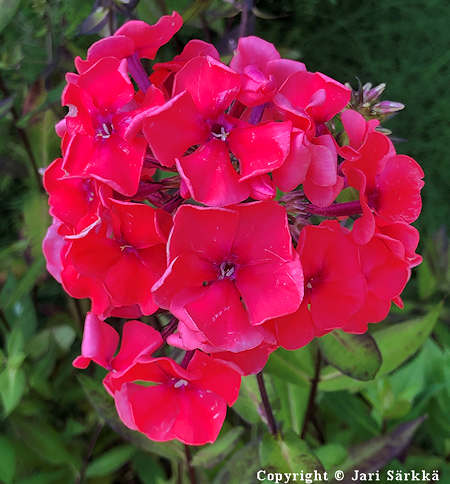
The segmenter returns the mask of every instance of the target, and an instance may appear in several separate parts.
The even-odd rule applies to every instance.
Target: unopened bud
[[[383,93],[386,87],[386,83],[381,83],[368,91],[365,97],[365,101],[368,102],[374,101],[376,99]]]
[[[373,110],[377,113],[382,114],[389,114],[397,112],[405,108],[404,104],[397,102],[386,100],[376,104],[373,106]]]

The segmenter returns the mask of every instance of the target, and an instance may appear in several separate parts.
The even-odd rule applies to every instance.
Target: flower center
[[[187,386],[189,382],[184,379],[178,379],[174,384],[174,388],[179,388],[183,386]]]
[[[235,264],[234,264],[230,262],[223,262],[220,264],[218,277],[221,281],[222,280],[226,278],[233,279],[235,278]]]
[[[229,133],[223,125],[215,124],[212,128],[211,132],[214,137],[221,140],[225,142],[226,141],[229,134]]]
[[[114,127],[111,121],[101,121],[97,127],[96,132],[96,137],[99,138],[106,139],[110,138],[110,137],[114,130]]]

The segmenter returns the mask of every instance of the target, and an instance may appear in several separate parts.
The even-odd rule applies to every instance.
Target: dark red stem
[[[272,409],[267,393],[263,377],[263,373],[259,372],[256,376],[257,377],[258,385],[264,409],[270,433],[274,436],[278,435],[277,425],[273,413]]]

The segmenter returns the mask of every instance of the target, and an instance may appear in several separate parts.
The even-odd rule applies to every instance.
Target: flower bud
[[[386,100],[381,102],[374,105],[373,108],[374,112],[378,113],[379,114],[391,114],[399,111],[403,109],[404,109],[405,105],[401,103],[392,101],[391,101]]]

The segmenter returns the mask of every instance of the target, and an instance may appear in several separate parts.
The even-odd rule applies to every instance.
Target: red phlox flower
[[[44,172],[43,181],[44,186],[49,196],[50,214],[60,220],[66,225],[73,228],[73,233],[80,236],[94,224],[100,222],[100,213],[101,209],[105,204],[105,200],[112,196],[112,189],[106,185],[94,179],[88,178],[75,178],[69,177],[65,178],[65,173],[62,167],[62,159],[58,158],[51,163]]]
[[[392,300],[396,300],[405,287],[410,275],[409,262],[403,257],[399,257],[394,250],[399,248],[393,239],[376,233],[368,243],[359,247],[362,271],[366,280],[367,291],[363,306],[349,320],[343,329],[352,333],[366,333],[368,323],[374,323],[385,319],[389,312]]]
[[[265,201],[235,206],[227,209],[201,207],[186,205],[180,207],[174,217],[174,226],[168,242],[168,267],[165,273],[152,289],[155,300],[161,307],[168,309],[180,320],[178,328],[180,337],[187,348],[200,347],[209,352],[216,351],[240,352],[255,348],[264,342],[274,344],[270,334],[261,326],[266,320],[294,312],[299,306],[303,294],[302,271],[298,256],[292,247],[285,210],[275,202]],[[187,229],[192,236],[186,238]]]
[[[170,61],[161,63],[157,63],[153,65],[153,71],[150,77],[151,82],[161,89],[165,89],[167,93],[172,92],[173,82],[173,75],[181,69],[187,62],[196,57],[201,56],[208,56],[216,60],[220,61],[220,56],[215,47],[211,44],[198,39],[193,39],[187,43],[180,54],[176,56]]]
[[[249,107],[254,107],[271,101],[277,91],[290,74],[301,71],[306,71],[305,65],[299,62],[287,59],[282,59],[274,45],[258,37],[252,36],[240,38],[234,55],[230,62],[230,67],[241,75],[242,86],[238,98],[240,102]]]
[[[109,36],[94,43],[88,50],[87,55],[87,60],[82,60],[79,56],[75,60],[75,64],[78,72],[82,73],[88,69],[99,60],[105,57],[115,57],[120,60],[134,55],[135,54],[139,57],[154,59],[160,47],[168,42],[182,26],[182,18],[176,11],[169,15],[162,16],[156,24],[150,25],[142,21],[136,20],[131,20],[120,27],[113,36]]]
[[[324,124],[343,109],[350,99],[350,90],[334,80],[320,73],[300,72],[290,75],[274,98],[275,108],[284,119],[292,120],[294,128],[292,132],[291,148],[288,158],[273,175],[275,183],[284,191],[291,191],[298,185],[302,183],[305,194],[313,204],[323,207],[330,205],[335,199],[343,187],[344,181],[337,171],[337,156],[336,143]]]
[[[272,171],[281,165],[287,157],[289,150],[291,122],[267,122],[256,125],[249,124],[231,117],[224,112],[236,98],[240,88],[240,76],[236,73],[210,56],[200,56],[189,61],[175,76],[172,99],[162,106],[148,111],[148,116],[143,122],[143,132],[155,157],[165,166],[172,166],[176,161],[178,170],[184,182],[184,193],[207,205],[224,206],[245,200],[251,193],[259,195],[261,183],[252,179]],[[186,155],[187,150],[194,147],[195,151]],[[239,165],[239,174],[233,164]],[[271,194],[276,192],[271,187]],[[263,196],[267,196],[266,189]]]
[[[105,378],[104,385],[115,400],[117,410],[121,419],[129,428],[140,431],[152,440],[161,441],[177,439],[189,445],[199,445],[215,442],[225,418],[227,405],[233,405],[238,396],[241,379],[239,373],[225,363],[214,359],[197,350],[185,369],[169,358],[138,357],[127,369],[120,372],[111,371]],[[123,344],[116,358],[119,358],[124,348]]]
[[[365,244],[371,239],[375,232],[376,216],[383,224],[399,222],[413,223],[421,212],[421,201],[420,192],[424,184],[422,179],[424,175],[423,171],[416,161],[405,155],[397,155],[393,154],[392,144],[386,136],[377,132],[373,132],[368,135],[366,142],[360,151],[360,156],[355,162],[347,161],[342,164],[342,170],[345,174],[349,185],[359,190],[360,201],[363,215],[354,223],[353,234],[356,241],[361,244]]]
[[[272,321],[277,335],[278,343],[286,349],[296,349],[310,342],[314,336],[321,336],[334,329],[343,328],[354,314],[362,307],[367,290],[357,246],[353,241],[348,231],[339,225],[338,221],[326,221],[317,226],[307,226],[302,229],[297,248],[302,264],[304,275],[304,298],[297,312]]]
[[[154,303],[150,290],[152,286],[160,277],[166,268],[165,251],[168,230],[172,220],[166,212],[141,204],[111,200],[110,221],[103,221],[83,237],[71,240],[63,261],[64,270],[62,274],[62,279],[67,291],[76,297],[79,292],[88,292],[96,312],[103,315],[108,308],[107,313],[114,314],[110,308],[132,307],[138,305],[142,314],[151,314],[159,307]]]
[[[125,140],[124,135],[133,113],[128,111],[127,106],[134,97],[134,88],[126,72],[126,60],[120,61],[109,56],[100,60],[81,75],[68,74],[68,83],[62,95],[63,104],[69,106],[69,112],[66,117],[66,134],[63,139],[63,151],[64,155],[62,168],[68,176],[96,179],[107,184],[120,193],[127,196],[133,195],[137,191],[146,145],[145,138],[135,137],[132,142]]]

